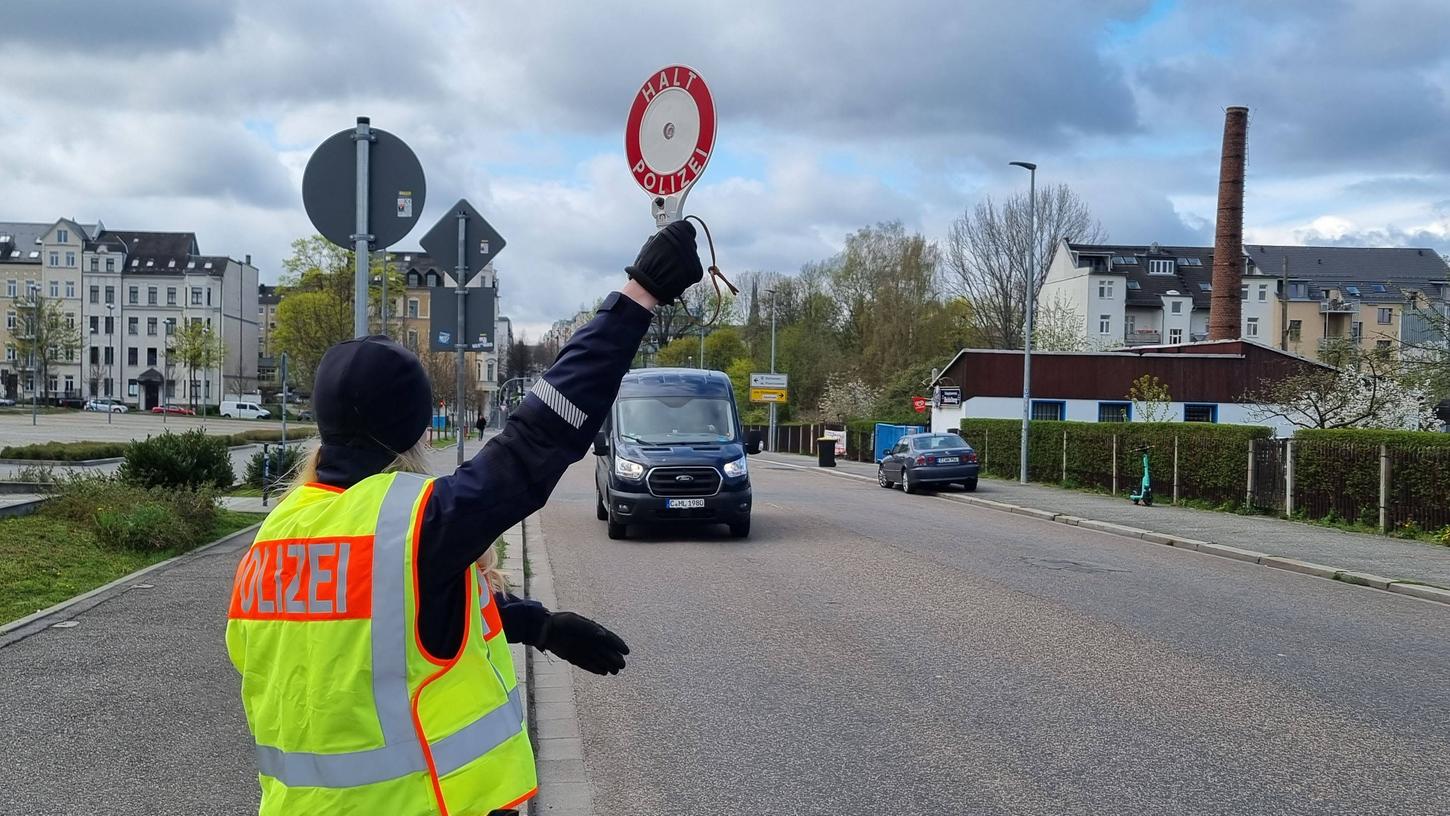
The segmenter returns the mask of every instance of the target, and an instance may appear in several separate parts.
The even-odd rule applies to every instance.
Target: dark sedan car
[[[975,490],[978,481],[979,467],[977,454],[962,437],[947,433],[927,433],[904,436],[878,465],[878,482],[882,488],[892,488],[899,482],[906,493],[913,493],[928,487],[956,483],[969,491]]]

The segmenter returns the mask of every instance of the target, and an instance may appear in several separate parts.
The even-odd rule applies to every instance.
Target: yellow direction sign
[[[782,403],[787,402],[788,390],[784,388],[752,387],[749,391],[749,401],[753,403]]]

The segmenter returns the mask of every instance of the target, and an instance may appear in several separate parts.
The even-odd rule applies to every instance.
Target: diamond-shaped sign
[[[464,215],[465,230],[464,243],[464,264],[468,279],[481,272],[486,265],[495,259],[505,246],[505,241],[466,199],[460,199],[428,232],[421,240],[422,247],[437,263],[439,268],[452,275],[458,263],[458,232],[459,212]]]

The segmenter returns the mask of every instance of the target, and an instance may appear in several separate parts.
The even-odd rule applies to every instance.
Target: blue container
[[[879,463],[890,449],[894,447],[901,438],[908,435],[927,432],[925,426],[896,425],[881,423],[877,423],[875,427],[874,440],[875,447],[874,454],[874,462]]]

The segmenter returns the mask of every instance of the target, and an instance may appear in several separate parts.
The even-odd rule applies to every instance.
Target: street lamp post
[[[1037,167],[1035,163],[1015,161],[1009,165],[1025,168],[1030,172],[1029,209],[1028,263],[1025,277],[1026,281],[1024,331],[1024,337],[1022,419],[1020,439],[1019,482],[1026,485],[1028,478],[1028,448],[1031,396],[1031,352],[1033,317],[1035,306],[1036,249],[1035,220],[1035,171]]]
[[[770,373],[776,373],[776,291],[773,287],[765,293],[770,296],[771,327]],[[768,404],[768,422],[769,450],[774,453],[776,449],[777,423],[777,407],[775,401]]]
[[[38,425],[38,391],[40,383],[36,366],[36,351],[40,336],[40,314],[39,287],[32,284],[29,288],[32,308],[32,317],[29,358],[32,397],[32,426]]]
[[[114,389],[115,338],[114,327],[114,304],[107,303],[106,306],[108,323],[112,330],[108,335],[108,350],[112,351],[108,361],[107,368],[108,380],[110,384],[106,395],[107,401],[106,405],[107,411],[108,424],[112,424],[112,406],[109,400],[113,398],[111,393]]]
[[[163,406],[163,419],[164,425],[169,409],[169,394],[168,389],[173,381],[170,379],[171,373],[171,368],[169,359],[174,335],[174,327],[177,320],[173,317],[167,317],[164,325],[163,350],[164,354],[163,369],[162,398]]]

